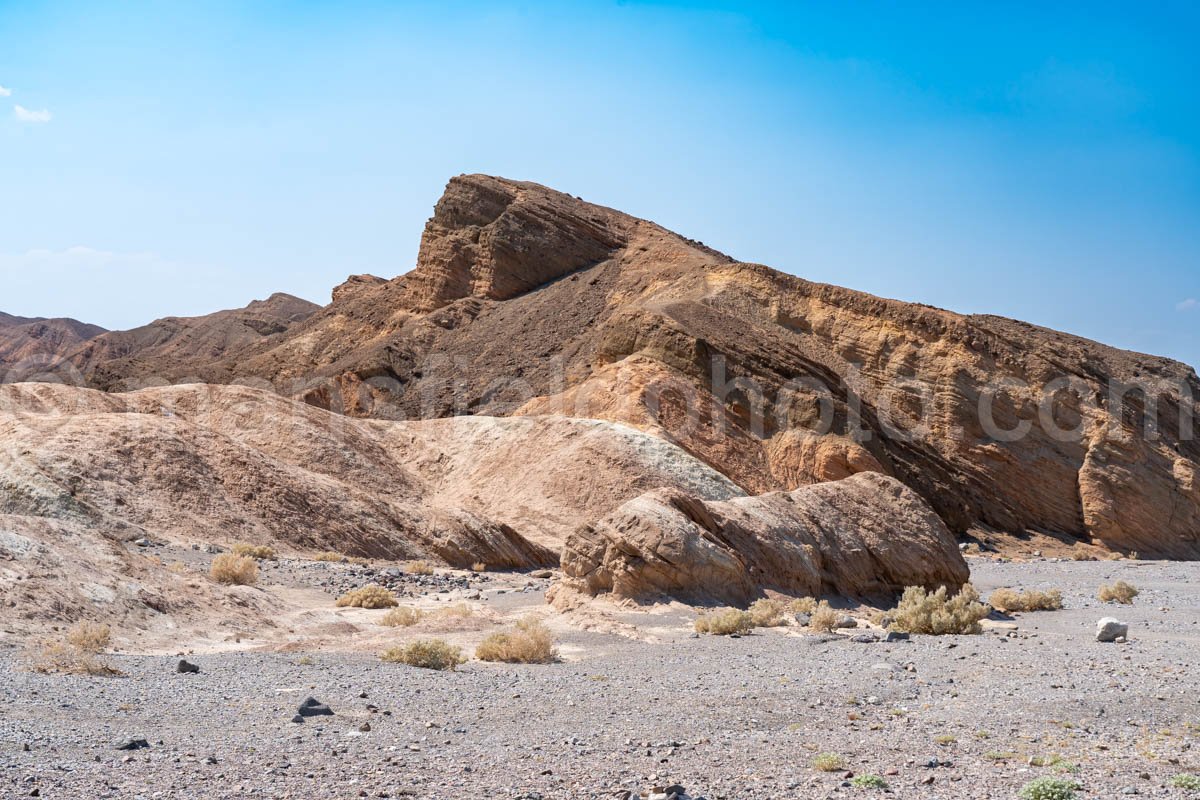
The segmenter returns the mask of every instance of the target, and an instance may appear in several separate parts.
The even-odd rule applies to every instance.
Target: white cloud
[[[1193,298],[1189,298],[1176,305],[1177,310],[1181,312],[1186,312],[1200,309],[1200,300]]]
[[[0,86],[0,97],[7,97],[11,96],[12,90],[1,85]]]
[[[17,120],[21,122],[34,123],[48,123],[52,118],[52,113],[45,109],[39,110],[29,110],[18,104],[14,106],[14,112]]]

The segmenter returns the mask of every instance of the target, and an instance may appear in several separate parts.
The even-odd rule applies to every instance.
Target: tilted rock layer
[[[142,536],[181,543],[246,541],[273,545],[285,552],[323,550],[396,559],[427,557],[465,568],[480,560],[495,569],[555,564],[563,541],[580,520],[601,516],[650,489],[667,485],[712,499],[728,499],[742,494],[732,482],[668,442],[614,423],[563,418],[464,418],[403,423],[351,419],[245,386],[188,385],[113,394],[47,384],[0,385],[0,515],[61,521],[120,541]]]
[[[350,416],[386,419],[552,414],[620,421],[678,444],[750,493],[782,490],[870,471],[892,476],[922,496],[952,530],[1047,531],[1149,556],[1200,558],[1200,443],[1191,432],[1200,382],[1187,365],[1120,350],[1019,322],[988,316],[967,316],[822,285],[735,260],[656,225],[537,185],[471,174],[451,180],[422,237],[416,269],[392,280],[357,275],[335,290],[333,303],[278,332],[210,354],[147,363],[135,358],[74,360],[92,384],[108,390],[143,385],[147,380],[268,381],[277,391]]]
[[[726,501],[705,501],[679,490],[661,489],[627,502],[610,515],[571,534],[562,550],[562,580],[554,589],[554,603],[568,607],[577,595],[643,602],[669,597],[695,602],[744,605],[767,589],[791,596],[847,595],[864,597],[888,595],[910,586],[959,588],[970,575],[952,534],[921,498],[894,479],[875,473],[863,473],[843,480]]]

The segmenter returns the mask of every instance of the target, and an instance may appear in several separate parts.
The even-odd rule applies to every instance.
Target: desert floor
[[[261,634],[222,629],[219,617],[206,627],[149,630],[117,641],[121,651],[109,658],[123,678],[35,674],[27,668],[28,651],[10,639],[0,645],[0,796],[55,798],[343,798],[364,797],[611,798],[676,783],[705,798],[814,798],[883,795],[904,798],[1016,798],[1020,785],[1042,774],[1076,778],[1086,798],[1189,796],[1168,782],[1180,773],[1200,773],[1200,701],[1200,563],[972,560],[973,581],[983,593],[1000,586],[1062,588],[1067,608],[989,621],[982,636],[914,637],[906,643],[858,643],[843,635],[813,635],[798,627],[762,629],[741,638],[693,636],[694,610],[672,605],[645,611],[603,609],[556,616],[544,605],[545,578],[458,573],[408,585],[407,602],[433,609],[461,600],[473,607],[472,617],[432,619],[408,630],[377,626],[383,612],[333,608],[333,595],[369,576],[353,565],[282,562],[264,568],[263,588],[284,603],[276,628]],[[503,665],[471,661],[453,673],[381,663],[376,654],[388,643],[416,637],[441,636],[467,649],[506,620],[543,612],[558,636],[562,660],[554,665]],[[1097,586],[1120,578],[1142,589],[1132,607],[1096,601]],[[1131,624],[1128,644],[1100,644],[1093,639],[1096,620],[1109,614]],[[292,722],[297,706],[309,695],[331,706],[336,715]],[[845,782],[850,773],[881,775],[890,789],[858,789]],[[823,752],[841,756],[845,769],[820,773],[811,764]],[[145,738],[151,747],[130,752],[115,749],[126,737]],[[176,674],[180,653],[202,667],[200,674]]]

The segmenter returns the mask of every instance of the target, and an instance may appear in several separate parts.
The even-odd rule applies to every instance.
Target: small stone
[[[335,713],[326,705],[316,700],[315,698],[309,697],[300,706],[298,712],[299,716],[305,717],[322,716],[330,716]]]
[[[359,728],[359,732],[370,732],[372,729],[370,723],[364,722]]]
[[[21,748],[22,752],[30,752],[31,750],[29,743],[25,742],[27,743],[23,743]]]
[[[148,741],[144,738],[128,738],[121,741],[117,744],[115,749],[122,751],[127,751],[150,748]]]
[[[892,631],[888,631],[884,638],[884,642],[890,643],[902,641],[910,641],[910,634],[906,632]]]
[[[795,621],[798,625],[807,627],[811,622],[811,615],[804,613],[797,613],[793,616]]]
[[[553,577],[553,571],[546,569],[538,570],[530,573],[531,577],[539,579],[547,579]]]
[[[852,629],[858,627],[858,622],[852,617],[845,615],[840,618],[836,623],[836,627],[840,629]]]
[[[878,637],[874,634],[870,633],[860,633],[862,634],[857,634],[851,637],[851,642],[862,643],[874,643],[878,641]]]
[[[200,667],[187,661],[188,660],[181,659],[178,663],[177,668],[177,672],[183,674],[198,674],[200,671]]]
[[[143,548],[149,547],[151,543],[148,538],[139,538],[134,541],[135,546]]]
[[[1096,637],[1096,641],[1101,642],[1115,642],[1120,638],[1127,638],[1128,634],[1128,625],[1114,618],[1106,617],[1099,620],[1097,624]]]
[[[301,714],[296,714],[292,719],[292,723],[303,723],[305,720],[304,716],[300,715]]]

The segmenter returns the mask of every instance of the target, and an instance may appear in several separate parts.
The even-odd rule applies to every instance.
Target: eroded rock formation
[[[838,481],[725,501],[705,501],[679,490],[662,489],[634,498],[603,519],[580,527],[569,537],[562,551],[562,580],[553,590],[556,605],[569,607],[579,595],[642,602],[673,598],[695,603],[722,603],[742,606],[769,590],[792,596],[843,595],[865,597],[889,595],[911,585],[959,587],[970,575],[952,534],[920,497],[892,478],[875,473],[864,473]]]

